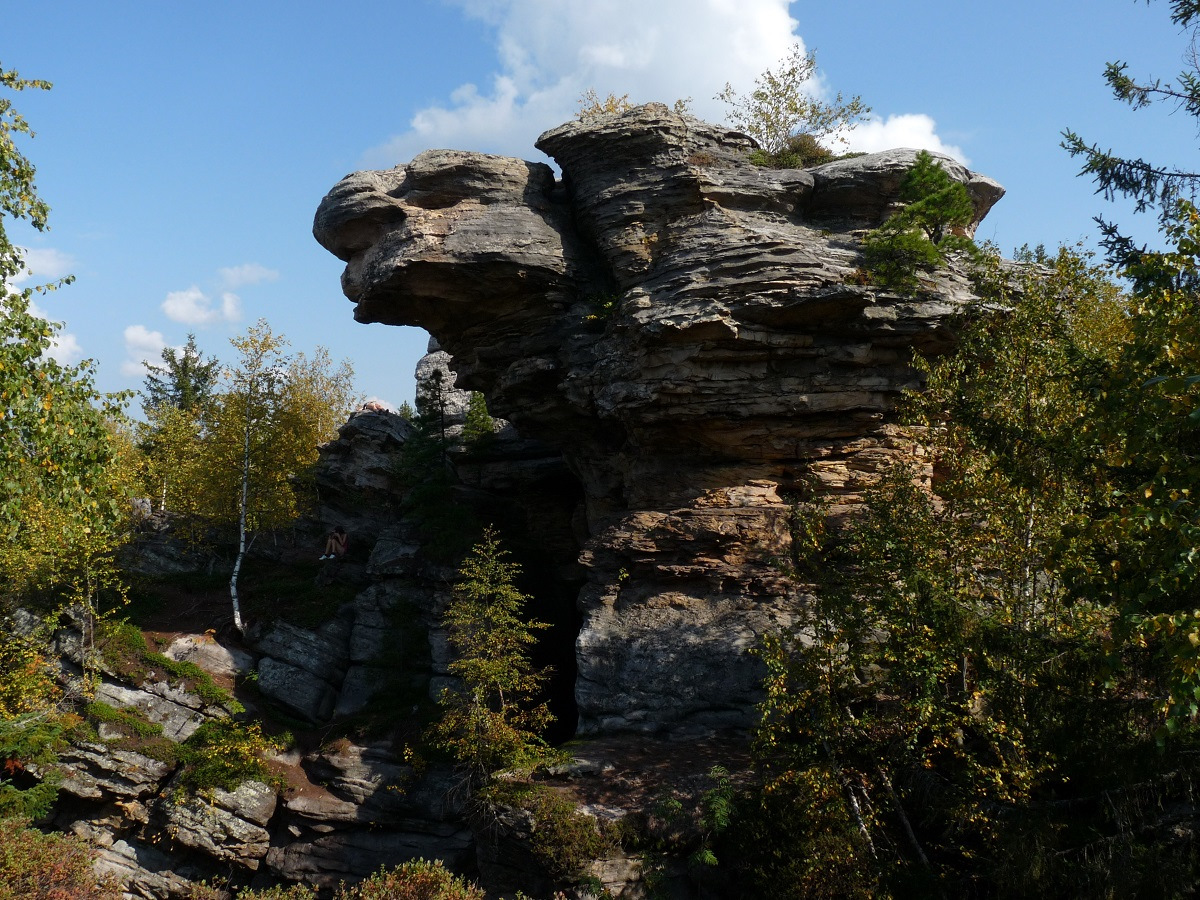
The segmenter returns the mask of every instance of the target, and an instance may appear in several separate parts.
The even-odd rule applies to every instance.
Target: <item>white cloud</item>
[[[969,159],[960,147],[946,143],[936,134],[936,123],[930,116],[923,114],[889,115],[885,120],[875,115],[868,121],[860,124],[845,137],[850,150],[861,152],[875,152],[896,148],[922,149],[946,154],[960,161],[965,165],[969,165]]]
[[[405,131],[366,153],[363,164],[382,167],[398,164],[431,147],[458,147],[530,157],[537,134],[575,116],[580,95],[590,87],[600,95],[629,93],[631,102],[661,101],[669,104],[690,95],[694,114],[716,122],[724,118],[725,106],[714,98],[728,80],[744,92],[764,69],[782,60],[793,43],[802,42],[785,0],[612,0],[606,3],[562,3],[558,0],[455,0],[467,15],[483,20],[495,29],[495,44],[501,67],[486,86],[464,84],[445,103],[418,111]],[[681,22],[687,22],[687,40],[679,39]]]
[[[120,369],[122,374],[128,377],[143,377],[146,373],[145,363],[149,361],[157,363],[161,358],[161,352],[167,345],[162,332],[152,331],[139,323],[125,328],[124,333],[125,352],[127,357],[122,363]]]
[[[232,322],[238,320],[241,316],[242,311],[240,298],[236,294],[229,292],[224,292],[222,295],[221,310],[220,314],[223,321]]]
[[[82,347],[74,333],[65,332],[60,330],[52,339],[46,355],[63,365],[72,365],[80,361],[83,357]],[[52,322],[56,321],[50,315],[35,302],[31,301],[29,307],[29,313]]]
[[[692,113],[711,122],[723,121],[728,108],[714,96],[729,82],[740,94],[752,90],[756,76],[781,62],[794,44],[805,45],[787,0],[620,0],[563,3],[559,0],[446,0],[493,29],[498,68],[484,83],[459,85],[446,102],[421,109],[411,118],[407,129],[363,154],[362,166],[384,168],[405,162],[426,149],[446,147],[534,157],[533,143],[540,132],[575,117],[580,96],[591,87],[599,96],[628,94],[633,103],[692,98]],[[858,128],[850,141],[856,150],[910,146],[944,152],[966,161],[962,150],[939,139],[932,119],[919,113],[876,118]],[[814,94],[828,100],[833,91],[820,75],[811,84]],[[682,23],[686,23],[686,40],[680,39]]]
[[[54,281],[70,273],[75,265],[74,257],[53,248],[21,248],[24,258],[24,267],[13,280],[13,285],[18,285],[34,278],[40,284]]]
[[[171,320],[189,325],[208,325],[224,322],[236,321],[241,315],[240,300],[237,295],[229,292],[223,293],[219,306],[214,306],[212,299],[194,285],[185,290],[169,292],[161,307],[164,312]]]
[[[268,268],[256,262],[252,262],[232,267],[219,268],[218,274],[223,287],[231,289],[247,285],[252,285],[264,282],[272,282],[278,280],[280,273],[276,270]]]
[[[62,365],[69,366],[79,362],[84,356],[81,344],[73,333],[59,331],[52,339],[47,355]]]

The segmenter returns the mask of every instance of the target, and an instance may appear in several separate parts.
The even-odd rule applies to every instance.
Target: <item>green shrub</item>
[[[47,814],[57,798],[59,778],[52,772],[50,776],[23,786],[15,780],[6,779],[0,782],[0,817],[15,816],[39,819]]]
[[[335,900],[484,900],[485,896],[483,890],[448,871],[440,861],[429,861],[417,859],[402,864],[392,869],[382,869],[357,885],[340,887],[335,895]]]
[[[729,106],[728,121],[736,128],[753,138],[769,158],[786,153],[792,141],[802,135],[810,137],[814,146],[823,140],[846,144],[845,134],[868,116],[871,110],[857,95],[847,100],[839,93],[830,104],[819,100],[807,85],[817,74],[816,55],[797,42],[777,68],[764,71],[755,81],[755,90],[742,96],[729,84],[716,96]]]
[[[580,812],[575,802],[561,793],[543,785],[495,782],[479,794],[482,801],[500,806],[516,807],[527,811],[533,820],[530,847],[537,861],[552,879],[560,880],[578,876],[588,863],[604,855],[612,849],[614,843],[599,831],[595,819]]]
[[[228,718],[212,719],[199,727],[180,747],[180,759],[185,765],[180,777],[180,784],[187,790],[196,792],[217,787],[231,792],[246,781],[261,781],[280,787],[279,779],[271,773],[264,759],[265,755],[280,748],[281,743],[263,736],[259,723],[245,725]]]
[[[868,234],[864,239],[863,246],[866,268],[876,283],[903,293],[913,294],[919,287],[918,272],[932,271],[941,263],[943,258],[937,247],[922,234],[912,231],[879,229]]]
[[[286,886],[279,886],[258,890],[242,890],[237,895],[237,900],[316,900],[316,894],[311,888],[301,885]]]
[[[876,871],[835,776],[819,766],[806,771],[785,773],[741,801],[731,824],[719,842],[720,858],[732,867],[747,897],[769,897],[785,900],[816,900],[820,898],[870,898],[878,896]]]
[[[91,852],[86,844],[76,838],[60,834],[46,834],[28,827],[25,821],[18,819],[0,819],[0,900],[120,900],[122,895],[117,883],[107,879],[98,879],[93,870]]]
[[[823,145],[812,134],[802,133],[790,137],[783,148],[773,153],[762,149],[753,151],[750,156],[750,160],[753,164],[764,167],[780,169],[789,168],[803,168],[820,165],[836,158],[835,153]]]
[[[462,439],[465,446],[470,450],[483,450],[494,439],[495,429],[493,420],[488,411],[485,397],[479,391],[471,391],[462,431]]]

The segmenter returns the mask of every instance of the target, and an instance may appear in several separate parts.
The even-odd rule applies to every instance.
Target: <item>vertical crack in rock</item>
[[[768,170],[748,163],[749,138],[651,103],[623,114],[591,117],[550,130],[536,143],[562,167],[560,181],[546,165],[467,152],[430,151],[391,171],[353,173],[333,188],[317,211],[313,234],[347,264],[342,285],[359,321],[423,326],[453,358],[459,386],[484,392],[491,410],[527,435],[557,447],[584,487],[589,537],[581,559],[589,578],[578,599],[584,622],[576,643],[581,733],[632,731],[691,733],[749,726],[763,673],[750,651],[764,633],[790,624],[803,589],[782,576],[773,562],[790,554],[788,493],[816,480],[842,513],[890,460],[915,450],[892,414],[899,394],[920,384],[908,361],[912,347],[935,353],[954,343],[947,321],[971,296],[967,278],[953,269],[938,272],[914,298],[859,285],[861,235],[898,209],[898,185],[917,154],[905,149],[838,161],[808,170]],[[980,221],[1004,189],[949,158],[939,158],[949,175],[968,186]]]

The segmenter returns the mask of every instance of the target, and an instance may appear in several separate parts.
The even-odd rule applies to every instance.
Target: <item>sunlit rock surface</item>
[[[347,265],[341,283],[359,321],[423,326],[452,358],[460,388],[483,391],[493,414],[510,421],[521,434],[558,448],[581,488],[587,583],[578,597],[583,620],[576,646],[580,732],[644,731],[694,733],[749,725],[762,672],[750,651],[763,633],[791,623],[801,589],[780,573],[791,548],[788,495],[817,488],[844,510],[888,460],[913,449],[891,414],[900,391],[919,385],[908,359],[913,347],[935,352],[953,343],[946,321],[971,296],[968,280],[952,269],[927,279],[917,297],[897,296],[868,286],[859,272],[862,234],[898,208],[897,188],[916,151],[898,150],[830,163],[810,170],[768,170],[749,164],[747,137],[650,104],[623,114],[587,118],[549,131],[536,144],[560,165],[561,179],[546,164],[458,151],[432,150],[393,170],[353,173],[331,189],[317,212],[313,233]],[[942,158],[949,175],[965,184],[976,205],[975,226],[1004,191],[997,183]]]

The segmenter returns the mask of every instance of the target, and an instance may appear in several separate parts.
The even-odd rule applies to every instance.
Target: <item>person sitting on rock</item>
[[[345,554],[348,546],[348,536],[343,527],[339,525],[334,528],[332,532],[328,537],[326,542],[325,553],[319,558],[322,560],[341,559]]]

